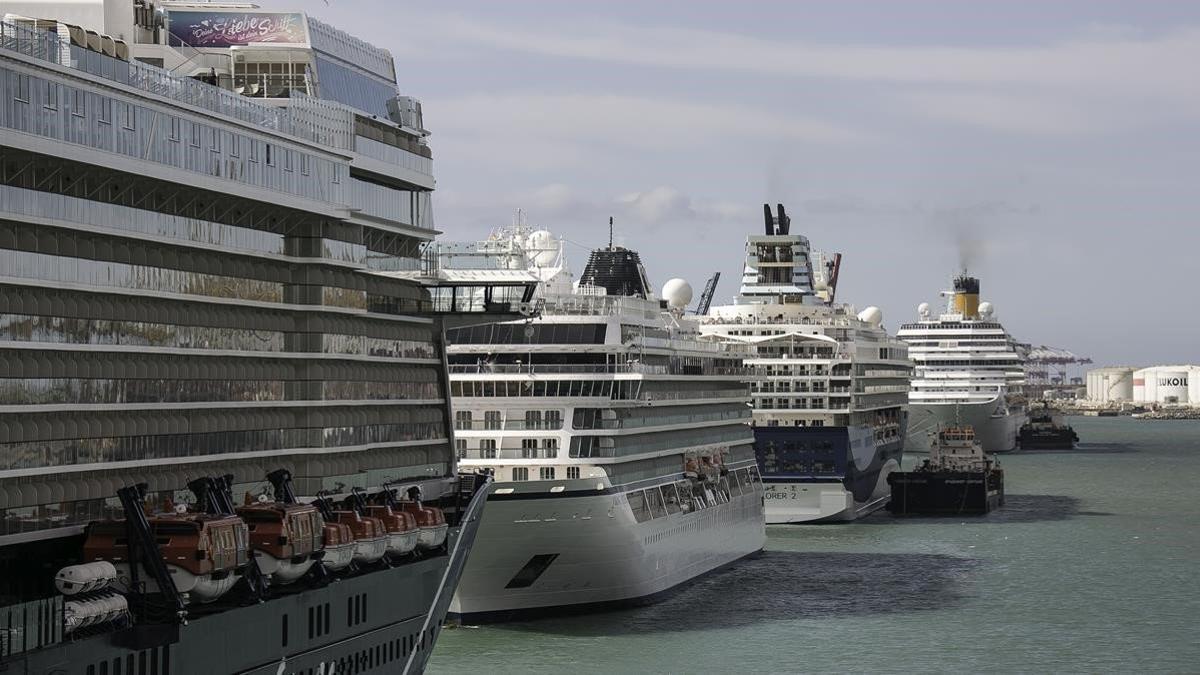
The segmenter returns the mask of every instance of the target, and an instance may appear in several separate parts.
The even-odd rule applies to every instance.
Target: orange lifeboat
[[[356,545],[353,533],[348,525],[338,522],[325,522],[323,528],[323,540],[324,556],[321,561],[325,568],[331,571],[337,571],[345,568],[353,562]]]
[[[256,563],[263,574],[270,576],[273,582],[280,584],[291,583],[302,577],[321,556],[324,546],[324,521],[315,507],[308,504],[288,504],[277,502],[265,502],[236,508],[237,515],[245,521],[249,530],[250,544]]]
[[[402,502],[402,510],[415,518],[419,531],[417,546],[423,549],[431,549],[439,547],[445,542],[448,528],[443,512],[439,508],[425,506],[418,501]]]
[[[413,514],[403,511],[397,511],[386,505],[365,505],[364,509],[367,516],[379,519],[384,525],[387,531],[389,539],[388,546],[388,554],[395,556],[407,555],[417,548],[420,531],[416,519]]]
[[[246,523],[238,516],[182,513],[148,516],[149,525],[158,543],[158,547],[178,591],[183,594],[185,602],[207,603],[218,599],[235,585],[241,570],[249,561],[249,533]],[[102,560],[114,563],[120,581],[130,579],[127,538],[127,523],[123,520],[96,521],[88,527],[84,548],[84,559],[89,562]],[[145,574],[148,590],[153,592],[159,590],[152,576]]]
[[[343,510],[334,512],[337,522],[348,526],[353,536],[355,543],[353,558],[354,562],[367,563],[373,563],[383,558],[387,551],[389,540],[388,533],[382,521],[373,517],[361,516],[355,511],[347,511]]]

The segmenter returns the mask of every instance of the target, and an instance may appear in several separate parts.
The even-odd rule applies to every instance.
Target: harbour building
[[[117,490],[140,483],[147,510],[192,501],[188,483],[201,476],[228,476],[237,502],[268,492],[264,475],[281,467],[291,473],[295,494],[340,496],[401,484],[420,489],[431,504],[453,497],[458,489],[441,337],[444,318],[468,313],[504,315],[528,290],[519,284],[487,289],[488,305],[455,302],[479,288],[425,287],[395,272],[420,266],[420,249],[436,236],[428,201],[435,182],[419,102],[398,94],[391,55],[300,13],[261,12],[251,5],[95,0],[87,3],[6,2],[0,30],[0,506],[0,600],[8,607],[2,656],[14,672],[38,672],[48,662],[70,663],[69,672],[115,672],[121,659],[149,659],[160,672],[295,672],[338,663],[337,672],[395,672],[421,649],[426,656],[439,620],[428,620],[449,560],[445,554],[252,607],[174,625],[169,638],[131,643],[109,637],[65,642],[53,566],[77,562],[87,523],[127,516]],[[329,607],[343,607],[352,594],[392,596],[396,601],[353,605],[353,622],[329,623]],[[210,653],[216,635],[230,648]]]

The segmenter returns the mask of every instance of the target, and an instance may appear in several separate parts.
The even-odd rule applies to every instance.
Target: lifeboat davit
[[[323,528],[323,542],[324,556],[321,561],[323,566],[330,571],[336,571],[346,568],[353,561],[356,548],[356,544],[353,533],[348,525],[337,522],[325,522]]]
[[[443,512],[439,508],[426,506],[418,502],[403,502],[402,510],[413,516],[419,528],[418,547],[424,549],[432,549],[441,546],[446,540],[448,528]]]
[[[349,527],[355,542],[353,561],[361,563],[373,563],[383,558],[387,551],[389,540],[388,533],[382,521],[377,518],[366,516],[361,516],[355,511],[335,511],[336,522],[343,524]]]
[[[408,554],[415,550],[418,544],[420,530],[414,515],[403,510],[397,511],[386,505],[366,505],[365,510],[367,516],[379,519],[383,523],[388,535],[387,555],[400,556]]]
[[[249,530],[250,544],[255,561],[262,573],[270,577],[273,583],[285,585],[300,579],[324,553],[324,521],[316,508],[310,504],[269,502],[237,507],[236,514],[245,521]]]
[[[158,542],[158,547],[178,591],[183,594],[186,602],[208,603],[220,598],[235,585],[242,569],[249,562],[249,537],[247,525],[236,515],[184,514],[154,515],[148,518],[150,528]],[[84,558],[89,561],[109,561],[116,567],[118,579],[129,579],[128,547],[124,542],[127,536],[126,522],[122,520],[96,522],[89,526],[84,547]],[[148,574],[147,591],[158,591],[157,584]]]

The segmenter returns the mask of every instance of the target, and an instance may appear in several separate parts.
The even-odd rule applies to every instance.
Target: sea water
[[[1031,451],[1002,456],[1008,499],[1004,508],[980,517],[898,518],[882,512],[850,525],[770,526],[765,553],[694,583],[657,605],[603,614],[444,630],[438,641],[430,673],[527,673],[1070,672],[1200,672],[1200,421],[1165,421],[1069,417],[1082,441],[1075,451]]]

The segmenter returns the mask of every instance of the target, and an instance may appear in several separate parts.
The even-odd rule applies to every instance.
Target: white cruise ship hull
[[[1018,431],[1026,419],[1024,414],[1006,409],[1004,405],[994,399],[986,402],[967,404],[930,404],[916,403],[910,404],[909,424],[905,444],[905,451],[924,453],[929,451],[930,433],[935,433],[939,427],[962,426],[972,426],[976,437],[982,444],[984,451],[988,453],[999,453],[1013,451],[1017,446]]]
[[[689,513],[676,513],[638,523],[626,501],[610,491],[592,496],[563,492],[561,497],[531,498],[525,495],[493,495],[486,506],[478,537],[450,609],[449,620],[467,623],[509,620],[557,613],[590,611],[655,601],[678,586],[761,550],[765,543],[762,491],[757,487],[730,498],[727,502]]]

